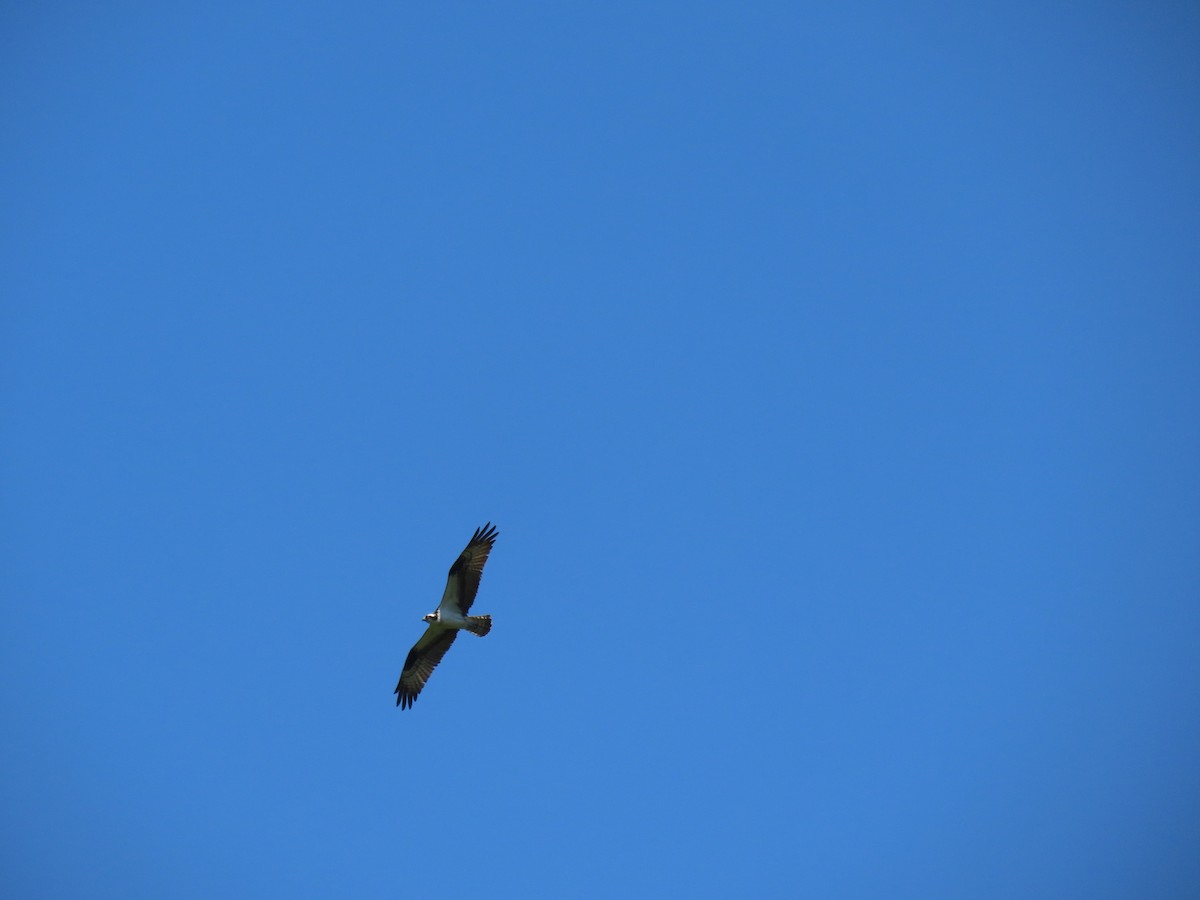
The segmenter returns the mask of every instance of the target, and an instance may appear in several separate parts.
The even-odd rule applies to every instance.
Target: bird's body
[[[461,630],[483,637],[491,630],[492,622],[490,615],[471,616],[467,614],[477,593],[483,569],[498,533],[495,527],[489,523],[477,530],[449,571],[446,588],[437,610],[422,617],[429,627],[409,652],[396,688],[396,704],[404,708],[411,707],[432,673]]]

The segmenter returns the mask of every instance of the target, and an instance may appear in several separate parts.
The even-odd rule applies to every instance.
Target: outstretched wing
[[[432,672],[457,637],[457,630],[432,623],[407,655],[395,692],[397,696],[396,704],[404,708],[410,708],[428,680]]]
[[[443,597],[439,605],[439,609],[465,615],[471,607],[479,587],[483,568],[498,534],[497,528],[489,523],[477,529],[466,547],[449,570],[448,580]]]

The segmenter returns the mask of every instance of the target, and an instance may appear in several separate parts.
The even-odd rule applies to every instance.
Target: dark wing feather
[[[448,602],[456,604],[461,613],[466,614],[471,608],[480,584],[483,569],[498,534],[496,527],[489,522],[481,528],[477,528],[469,543],[449,570],[447,586],[442,602],[444,604]]]
[[[395,691],[397,697],[396,704],[404,709],[412,706],[434,670],[456,638],[458,630],[431,624],[410,651],[407,657]]]

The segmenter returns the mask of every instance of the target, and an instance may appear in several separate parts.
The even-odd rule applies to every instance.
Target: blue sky
[[[0,881],[17,897],[473,897],[1168,898],[1200,894],[1200,60],[1200,16],[1188,3],[460,4],[8,4],[0,14],[0,399],[2,403]],[[491,636],[459,639],[412,711],[396,710],[391,688],[457,553],[486,519],[501,528],[475,609],[496,617]]]

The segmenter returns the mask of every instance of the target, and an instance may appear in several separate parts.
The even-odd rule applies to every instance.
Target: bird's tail
[[[492,625],[492,617],[489,615],[482,615],[478,616],[466,616],[467,624],[465,628],[473,634],[481,637],[486,635],[490,632]]]

